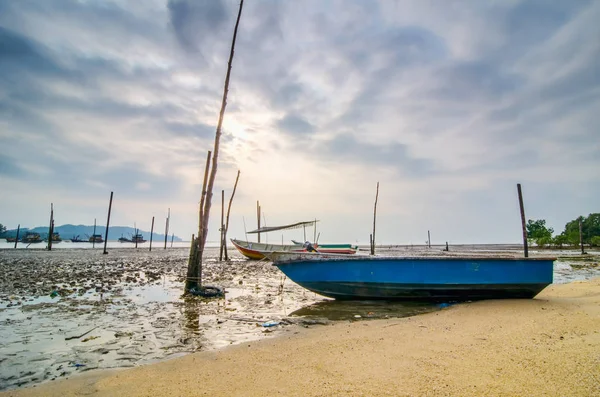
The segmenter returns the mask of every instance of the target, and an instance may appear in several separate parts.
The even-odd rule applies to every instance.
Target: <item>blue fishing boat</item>
[[[531,258],[487,256],[454,256],[448,255],[415,257],[349,256],[329,254],[280,252],[269,255],[275,265],[289,278],[301,286],[318,294],[337,299],[356,300],[368,300],[375,299],[398,300],[461,301],[470,300],[513,298],[532,298],[553,281],[553,258]]]

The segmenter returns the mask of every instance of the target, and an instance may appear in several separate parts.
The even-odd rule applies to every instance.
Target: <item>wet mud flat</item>
[[[248,261],[234,251],[229,262],[217,262],[218,250],[208,249],[203,270],[205,283],[225,287],[225,299],[208,300],[182,296],[189,252],[187,248],[149,251],[142,249],[124,248],[110,250],[108,255],[102,255],[102,250],[68,249],[49,252],[41,250],[0,250],[0,391],[67,377],[77,373],[98,369],[130,367],[170,358],[197,351],[212,350],[295,331],[296,327],[317,327],[340,321],[361,321],[370,319],[409,316],[440,309],[445,306],[415,302],[394,303],[386,302],[337,302],[307,291],[289,280],[268,261]],[[597,251],[583,257],[575,251],[536,251],[532,254],[558,257],[554,270],[554,283],[561,283],[600,276],[600,255]],[[378,254],[400,256],[434,254],[442,248],[404,247],[378,249]],[[466,247],[460,247],[465,254],[481,252],[502,255],[519,252],[519,247]]]
[[[41,250],[0,250],[0,391],[66,377],[78,373],[97,369],[131,367],[202,350],[211,350],[294,331],[295,327],[321,326],[337,321],[359,321],[367,319],[409,316],[440,309],[440,305],[416,303],[337,302],[308,291],[287,279],[277,268],[267,261],[249,261],[233,252],[231,261],[218,262],[218,249],[207,249],[203,271],[204,284],[225,287],[225,299],[210,299],[182,296],[189,250],[181,248],[149,252],[141,249],[111,249],[108,255],[102,255],[102,250],[71,249],[48,252]]]

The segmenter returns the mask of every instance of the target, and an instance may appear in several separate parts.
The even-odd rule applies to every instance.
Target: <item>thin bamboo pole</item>
[[[94,226],[92,240],[93,244],[93,248],[95,248],[95,242],[96,238],[95,240],[96,230],[96,217],[94,220]]]
[[[586,254],[585,249],[584,251],[583,236],[582,220],[580,217],[579,222],[579,238],[580,242],[581,252],[582,255]]]
[[[17,247],[17,245],[19,240],[20,228],[20,224],[18,224],[17,233],[16,232],[16,237],[14,245],[14,249],[18,248]]]
[[[375,200],[374,209],[373,228],[372,239],[371,251],[371,255],[375,255],[375,251],[376,239],[375,240],[376,233],[375,235],[376,229],[376,218],[377,206],[378,198],[379,186],[379,182],[377,182],[376,196]]]
[[[164,247],[165,251],[167,247],[168,234],[169,232],[170,214],[170,207],[168,210],[168,215],[166,219],[165,230]]]
[[[198,286],[199,263],[200,247],[202,239],[201,235],[203,234],[203,211],[206,194],[206,188],[210,169],[211,151],[208,150],[205,168],[201,198],[199,206],[199,228],[197,238],[192,238],[191,247],[190,260],[188,264],[188,268],[185,291],[187,291]]]
[[[150,239],[149,248],[149,252],[151,252],[152,248],[153,237],[153,233],[155,217],[152,217],[151,230]]]
[[[261,220],[260,216],[261,210],[260,205],[258,200],[257,202],[257,221],[258,229],[260,229],[261,225]],[[261,241],[260,233],[261,232],[257,233],[258,237],[258,243],[262,242]]]
[[[103,254],[108,254],[107,249],[108,234],[111,212],[113,196],[113,192],[111,190],[108,212],[107,221],[105,233],[104,246]]]
[[[219,261],[223,261],[224,240],[224,190],[222,190],[221,211],[221,222],[219,230],[220,232],[220,248]]]
[[[50,251],[52,250],[52,246],[53,226],[53,203],[51,203],[51,208],[49,226],[48,237],[48,241],[47,250]]]
[[[526,220],[523,202],[521,184],[517,184],[518,196],[520,209],[522,228],[523,239],[524,249],[524,257],[527,258],[528,256],[528,246],[527,237]]]
[[[227,240],[227,234],[229,223],[230,212],[233,199],[236,191],[239,178],[240,174],[240,170],[238,170],[238,171],[235,182],[233,191],[229,201],[227,213],[226,218],[225,230],[224,235],[224,252],[225,260],[229,260],[228,255],[226,242]]]
[[[215,136],[214,147],[210,177],[204,205],[200,210],[200,217],[201,221],[199,228],[203,233],[198,236],[197,253],[193,257],[188,266],[188,278],[186,284],[186,290],[195,285],[201,286],[202,282],[202,257],[207,235],[213,188],[218,166],[218,158],[222,124],[227,102],[227,97],[235,45],[240,20],[243,7],[243,0],[241,0],[238,14],[234,30],[224,87],[221,108]],[[192,274],[191,276],[195,278],[195,283],[191,284],[190,270],[195,269],[197,274]]]

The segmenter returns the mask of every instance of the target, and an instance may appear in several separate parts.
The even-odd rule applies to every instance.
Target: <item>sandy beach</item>
[[[171,360],[130,369],[94,372],[19,390],[6,391],[2,396],[253,396],[274,395],[297,396],[328,396],[337,395],[360,396],[589,396],[600,395],[600,277],[589,281],[550,286],[533,300],[485,301],[456,305],[440,311],[409,318],[337,323],[312,329],[292,328],[279,337],[235,346],[214,352],[202,352]]]

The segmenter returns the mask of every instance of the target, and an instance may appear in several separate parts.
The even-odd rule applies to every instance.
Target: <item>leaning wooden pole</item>
[[[111,191],[109,204],[107,220],[106,228],[105,232],[104,247],[103,254],[108,254],[107,249],[108,234],[110,221],[111,212],[113,196],[113,192]]]
[[[48,237],[48,241],[47,250],[50,251],[52,250],[52,246],[53,226],[53,203],[51,203],[51,208],[49,226]]]
[[[20,224],[18,224],[17,233],[16,232],[16,237],[14,245],[15,250],[17,247],[17,245],[19,240],[20,228]]]
[[[168,210],[168,215],[166,219],[165,230],[164,247],[165,251],[167,247],[167,242],[169,229],[170,217],[170,207]]]
[[[150,237],[149,248],[149,252],[151,252],[152,248],[153,237],[153,233],[155,217],[152,217],[151,230]]]
[[[583,233],[582,220],[580,216],[579,221],[579,239],[581,250],[581,254],[584,255],[585,253],[583,239]]]
[[[210,163],[212,152],[208,151],[206,160],[204,176],[201,197],[199,207],[199,228],[197,238],[192,238],[190,253],[190,258],[188,263],[188,267],[185,290],[188,291],[199,286],[199,260],[201,260],[200,249],[200,243],[202,239],[201,235],[203,234],[203,211],[206,194],[206,189],[210,168]],[[173,238],[171,244],[172,246]]]
[[[378,198],[379,186],[379,182],[377,182],[376,196],[375,201],[374,208],[373,229],[371,247],[371,255],[375,255],[375,248],[376,242],[375,238],[376,234],[375,235],[376,227],[376,218],[377,206]]]
[[[222,190],[221,215],[221,221],[219,230],[220,232],[220,248],[219,261],[223,261],[224,240],[224,190]]]
[[[236,190],[240,174],[240,170],[238,170],[238,171],[232,194],[229,201],[226,218],[225,227],[223,238],[224,242],[224,254],[225,260],[229,260],[228,255],[226,242],[227,240],[227,234],[229,223],[230,212],[232,203]]]
[[[94,225],[93,234],[92,238],[93,248],[95,248],[96,234],[96,217],[94,220]]]
[[[257,225],[259,230],[261,226],[260,216],[261,210],[260,205],[258,200],[257,203]],[[257,240],[259,244],[261,241],[261,237],[260,233],[261,232],[257,233],[258,238]]]
[[[196,279],[197,286],[201,286],[202,282],[202,256],[207,236],[208,226],[212,197],[212,192],[218,167],[218,158],[222,124],[227,102],[227,97],[235,45],[240,20],[243,7],[243,0],[241,0],[238,14],[234,30],[224,87],[221,107],[215,137],[211,171],[204,206],[201,210],[202,223],[200,226],[203,232],[201,236],[198,236],[199,242],[199,250],[198,255],[194,258],[197,266]]]
[[[528,258],[528,247],[527,236],[526,221],[523,200],[522,193],[521,184],[517,184],[518,196],[520,209],[522,228],[523,239],[524,249],[524,257]]]

